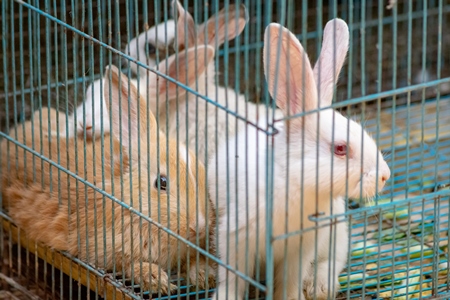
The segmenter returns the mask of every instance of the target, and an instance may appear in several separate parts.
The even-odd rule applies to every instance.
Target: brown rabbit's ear
[[[138,142],[141,136],[146,136],[148,130],[156,132],[157,126],[155,118],[150,111],[147,112],[145,103],[139,99],[139,94],[135,86],[128,79],[124,74],[120,74],[117,67],[111,65],[106,68],[104,76],[104,95],[106,103],[110,104],[109,111],[112,121],[111,128],[113,136],[128,150],[133,144],[132,150],[133,156],[137,155],[137,148]]]
[[[176,0],[173,0],[172,5],[173,12],[174,16],[174,19],[177,19],[177,30],[175,39],[174,44],[175,49],[182,50],[194,46],[197,38],[197,28],[193,18],[188,11],[184,9],[180,2]]]
[[[228,6],[228,8],[224,8],[215,15],[210,18],[207,22],[203,24],[198,28],[199,44],[207,43],[217,49],[227,40],[232,40],[242,32],[249,18],[248,16],[248,12],[244,4],[237,6],[233,4]]]
[[[185,50],[171,56],[165,61],[161,62],[158,70],[185,85],[194,88],[198,77],[202,75],[205,72],[208,65],[213,59],[215,51],[213,47],[209,46],[197,46],[199,47],[191,48],[185,52]],[[158,82],[158,94],[169,99],[174,99],[183,95],[187,92],[184,88],[177,88],[178,85],[162,78]]]
[[[317,109],[317,90],[312,69],[307,55],[302,46],[295,36],[287,29],[276,23],[272,23],[265,29],[264,48],[263,54],[265,75],[268,85],[269,93],[276,102],[278,107],[282,110],[285,116],[291,115],[315,109]],[[300,120],[298,117],[295,121]]]

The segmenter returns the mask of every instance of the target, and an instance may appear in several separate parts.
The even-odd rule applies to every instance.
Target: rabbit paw
[[[141,266],[138,262],[134,267],[134,276],[137,283],[141,281],[145,289],[147,289],[153,292],[160,292],[167,295],[167,294],[178,289],[178,287],[170,282],[169,278],[166,272],[160,269],[158,265],[147,263],[142,263],[142,270]]]
[[[303,289],[305,293],[306,299],[328,299],[329,297],[333,298],[333,296],[339,289],[339,284],[337,283],[336,286],[335,288],[329,286],[328,282],[329,280],[329,276],[328,272],[320,272],[320,269],[318,269],[316,279],[316,285],[314,285],[314,272],[311,272],[305,279],[303,285]],[[336,278],[335,282],[337,282],[337,278]]]
[[[189,278],[191,283],[196,286],[200,289],[209,289],[215,287],[215,271],[213,267],[209,265],[207,265],[205,260],[201,259],[197,267],[197,263],[192,263],[189,272]]]

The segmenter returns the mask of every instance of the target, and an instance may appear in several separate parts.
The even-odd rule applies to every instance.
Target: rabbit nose
[[[390,177],[390,170],[388,166],[387,165],[386,163],[385,169],[384,167],[381,174],[381,179],[384,184]]]
[[[88,131],[92,129],[92,126],[90,125],[83,126],[86,124],[82,124],[84,123],[80,121],[79,124],[80,128],[84,129],[84,130]]]

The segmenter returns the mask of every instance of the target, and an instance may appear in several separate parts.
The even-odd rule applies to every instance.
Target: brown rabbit
[[[105,135],[103,145],[101,140],[84,142],[82,138],[62,138],[57,141],[58,125],[55,121],[58,114],[55,110],[41,110],[43,123],[37,118],[24,124],[24,130],[16,130],[12,137],[93,184],[118,199],[118,203],[103,197],[102,193],[62,172],[58,174],[57,168],[38,158],[30,153],[22,154],[23,150],[16,151],[14,143],[3,141],[1,149],[2,157],[2,182],[3,203],[18,226],[22,228],[30,238],[56,249],[66,251],[95,266],[109,270],[114,268],[142,284],[144,289],[166,293],[176,288],[169,280],[167,271],[180,265],[183,273],[189,265],[189,279],[200,288],[211,287],[214,283],[214,264],[201,255],[197,260],[197,251],[166,232],[160,230],[155,223],[192,242],[205,250],[214,251],[213,244],[209,240],[214,229],[214,215],[212,206],[207,196],[204,167],[191,152],[187,152],[185,147],[174,140],[167,139],[157,128],[157,123],[152,113],[147,111],[145,101],[140,101],[137,89],[112,65],[105,73],[104,95],[107,100],[111,98],[111,135]],[[60,121],[66,116],[59,114]]]

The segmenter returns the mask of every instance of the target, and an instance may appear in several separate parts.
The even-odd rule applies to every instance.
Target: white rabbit
[[[176,28],[174,20],[170,19],[165,22],[154,26],[149,29],[130,41],[125,48],[125,53],[134,58],[142,63],[152,67],[156,65],[156,49],[158,49],[160,61],[162,61],[170,53],[166,53],[166,49],[170,46],[169,50],[172,50],[172,45],[174,41]],[[137,64],[130,62],[130,68],[133,73],[137,75],[139,73],[140,76],[146,76],[147,70],[143,68],[138,68]]]
[[[227,136],[233,136],[236,131],[236,126],[232,121],[234,117],[230,117],[223,109],[218,109],[215,105],[198,98],[195,94],[189,93],[185,94],[182,88],[178,88],[178,93],[183,93],[183,98],[179,94],[173,93],[159,98],[158,106],[155,97],[148,97],[152,112],[159,115],[160,128],[170,136],[177,136],[192,149],[196,149],[197,156],[202,162],[206,162],[212,153],[216,153],[216,146],[226,141]],[[185,11],[180,3],[176,0],[171,3],[178,13],[177,32],[174,42],[175,48],[179,50],[178,56],[188,49],[195,49],[196,45],[203,45],[208,44],[216,49],[226,41],[234,38],[242,32],[248,19],[247,11],[244,5],[236,6],[231,4],[228,9],[223,9],[202,25],[197,26],[189,13]],[[235,92],[233,89],[220,86],[216,83],[215,77],[216,73],[215,62],[211,60],[204,72],[197,72],[197,81],[188,87],[215,101],[220,105],[244,117],[250,121],[256,122],[259,117],[274,113],[267,106],[254,104],[246,101],[245,96]],[[156,80],[154,74],[149,72],[149,78],[141,77],[139,87],[145,96],[147,87],[147,80],[152,81]],[[204,56],[198,55],[194,58],[199,61],[205,61]],[[280,110],[275,110],[275,117],[282,117]],[[189,65],[187,69],[195,67]],[[196,62],[190,61],[191,65]],[[180,70],[177,74],[182,75]],[[176,74],[172,77],[177,78]]]
[[[104,78],[93,81],[93,83],[89,85],[86,91],[84,102],[79,105],[76,109],[76,113],[74,112],[69,116],[67,133],[65,129],[61,130],[61,135],[65,137],[66,133],[70,138],[76,135],[82,137],[86,131],[86,139],[94,139],[100,137],[103,125],[103,133],[105,134],[110,132],[110,127],[108,111],[104,97],[102,94],[102,85]]]
[[[65,136],[66,134],[70,137],[77,135],[82,136],[86,130],[86,137],[90,139],[94,137],[94,129],[99,135],[101,132],[101,122],[103,122],[103,132],[109,134],[110,130],[108,112],[106,103],[101,95],[102,88],[101,85],[103,79],[98,79],[88,86],[85,96],[84,102],[77,107],[76,112],[76,121],[75,114],[70,115],[67,130],[63,130],[60,135]],[[131,40],[126,46],[125,51],[127,54],[143,63],[153,67],[156,65],[156,48],[160,50],[161,57],[166,57],[162,54],[165,53],[166,45],[171,45],[175,37],[175,24],[174,20],[167,20],[167,22],[151,27],[148,31],[141,34],[137,37]],[[131,71],[137,74],[138,70],[137,64],[130,62],[130,67]],[[147,69],[139,68],[140,77],[146,77]],[[103,105],[103,109],[101,111],[101,105]]]
[[[264,70],[270,93],[286,117],[320,108],[324,109],[295,118],[288,118],[281,124],[275,123],[278,132],[268,138],[266,134],[249,125],[248,131],[241,131],[222,145],[209,164],[208,179],[211,197],[220,213],[218,230],[216,234],[219,257],[229,266],[249,276],[254,276],[256,259],[262,262],[266,259],[266,236],[274,237],[294,232],[301,233],[272,241],[274,268],[274,299],[303,299],[316,297],[320,299],[333,298],[338,289],[338,276],[346,264],[348,249],[348,228],[345,222],[319,227],[331,221],[316,222],[308,218],[321,212],[326,216],[345,213],[343,196],[359,197],[361,192],[366,197],[371,197],[381,190],[390,176],[390,170],[373,140],[360,125],[346,118],[331,108],[333,91],[347,52],[349,35],[346,23],[338,18],[328,22],[325,28],[323,47],[319,60],[313,71],[306,53],[295,36],[279,24],[272,23],[266,28],[264,44]],[[243,299],[246,287],[245,280],[220,265],[217,281],[218,287],[212,299]],[[272,231],[267,233],[266,212],[271,214]],[[267,184],[272,182],[271,194],[266,195]],[[260,120],[260,125],[264,127],[267,121]],[[270,209],[268,198],[273,202]],[[307,231],[301,230],[319,228]]]

